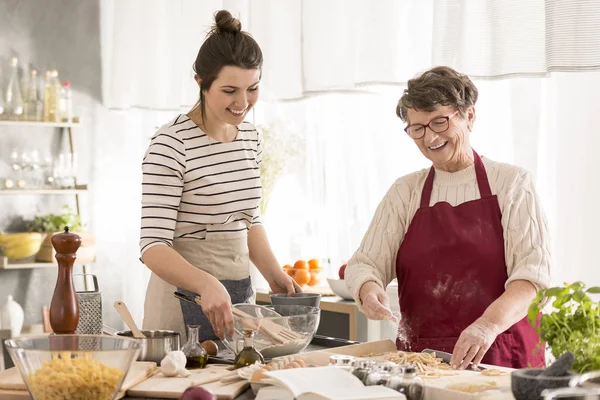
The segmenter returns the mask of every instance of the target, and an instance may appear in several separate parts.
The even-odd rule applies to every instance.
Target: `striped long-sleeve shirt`
[[[200,240],[211,240],[246,235],[251,226],[260,223],[259,206],[262,192],[259,169],[262,151],[261,136],[252,124],[245,122],[238,126],[238,134],[233,142],[223,143],[210,139],[187,115],[180,115],[159,129],[152,139],[142,163],[143,176],[142,211],[140,244],[141,254],[155,245],[172,245],[174,239],[184,238]]]

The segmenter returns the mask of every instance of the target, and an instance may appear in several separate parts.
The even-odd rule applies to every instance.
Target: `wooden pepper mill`
[[[69,227],[64,227],[64,233],[53,234],[51,241],[56,253],[56,259],[58,263],[58,274],[55,288],[50,307],[50,324],[55,334],[73,334],[77,327],[79,319],[79,307],[73,280],[73,268],[76,257],[76,252],[81,244],[81,238],[78,234],[69,233]]]

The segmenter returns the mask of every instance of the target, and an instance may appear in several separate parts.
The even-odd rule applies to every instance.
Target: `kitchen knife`
[[[421,351],[423,352],[421,353],[434,353],[436,357],[441,359],[446,363],[450,364],[451,358],[452,358],[452,354],[446,352],[435,350],[429,349],[425,349]],[[473,369],[471,370],[477,371],[486,370],[487,368],[481,366],[481,365],[475,368],[474,369],[473,363],[469,363],[469,365],[468,369]]]

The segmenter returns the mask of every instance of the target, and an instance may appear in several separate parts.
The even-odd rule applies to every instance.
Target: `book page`
[[[312,368],[301,368],[287,369],[267,372],[267,375],[272,378],[268,382],[278,386],[287,387],[292,393],[296,397],[303,393],[325,393],[331,390],[333,385],[337,388],[343,388],[350,391],[365,387],[357,377],[346,371],[336,367],[314,367]]]

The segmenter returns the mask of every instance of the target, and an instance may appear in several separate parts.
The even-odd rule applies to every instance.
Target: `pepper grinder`
[[[64,227],[64,233],[58,233],[53,235],[51,241],[56,253],[55,257],[58,263],[58,274],[55,288],[50,307],[50,324],[55,334],[73,334],[77,327],[79,319],[79,307],[73,280],[73,268],[76,257],[76,252],[81,244],[81,238],[78,234],[69,233],[69,227]]]

